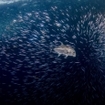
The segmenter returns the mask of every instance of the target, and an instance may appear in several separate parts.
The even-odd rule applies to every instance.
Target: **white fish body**
[[[58,53],[58,56],[63,55],[64,55],[66,59],[68,56],[76,57],[76,53],[74,49],[70,46],[61,44],[61,45],[55,48],[54,49],[55,52]]]

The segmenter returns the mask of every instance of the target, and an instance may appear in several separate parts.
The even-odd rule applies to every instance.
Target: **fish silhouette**
[[[64,45],[62,42],[61,45],[55,48],[54,49],[55,52],[58,53],[58,56],[63,55],[64,55],[66,59],[68,56],[76,57],[76,51],[69,45]]]

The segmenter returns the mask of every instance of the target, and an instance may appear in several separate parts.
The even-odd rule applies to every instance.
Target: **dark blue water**
[[[24,2],[16,2],[16,3],[0,5],[0,105],[104,105],[105,103],[104,98],[105,100],[105,38],[105,0],[70,0],[65,1],[61,0],[35,0]],[[55,53],[53,49],[58,46],[59,46],[61,42],[66,45],[70,45],[75,49],[76,53],[76,57],[68,56],[66,59],[63,55],[59,56]]]

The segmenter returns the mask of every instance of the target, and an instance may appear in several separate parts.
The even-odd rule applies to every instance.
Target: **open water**
[[[105,105],[105,1],[103,0],[16,0],[12,1],[4,0],[0,0],[0,105]],[[61,44],[72,46],[76,52],[76,57],[68,56],[66,59],[63,55],[59,56],[52,50]]]

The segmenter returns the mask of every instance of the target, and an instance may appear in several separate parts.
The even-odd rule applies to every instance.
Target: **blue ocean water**
[[[29,0],[25,1],[21,1],[15,2],[8,4],[1,4],[0,7],[0,84],[0,101],[1,105],[63,105],[104,105],[105,93],[105,31],[105,4],[104,0],[66,0],[68,1],[60,0]],[[75,49],[76,53],[76,57],[70,57],[59,56],[55,53],[53,49],[61,44],[61,42],[65,45],[70,45]]]

